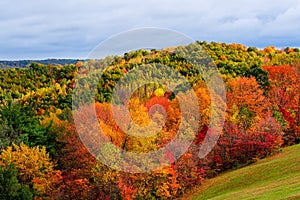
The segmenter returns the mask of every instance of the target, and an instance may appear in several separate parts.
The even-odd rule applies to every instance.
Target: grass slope
[[[263,160],[261,160],[254,164],[244,168],[225,173],[212,179],[206,180],[202,186],[190,197],[187,199],[211,199],[215,200],[236,199],[264,199],[269,200],[276,199],[300,199],[300,144],[283,149],[282,153],[276,155]]]

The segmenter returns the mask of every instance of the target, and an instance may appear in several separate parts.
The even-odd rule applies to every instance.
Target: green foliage
[[[265,89],[266,91],[269,88],[270,84],[268,77],[268,72],[262,69],[261,66],[260,67],[257,63],[250,67],[250,70],[249,68],[248,73],[246,73],[246,77],[250,77],[253,76],[255,77],[257,82],[260,84],[261,88]]]
[[[1,144],[1,148],[3,148],[12,144],[13,143],[20,144],[18,143],[24,142],[28,143],[29,141],[29,137],[32,135],[37,135],[37,132],[40,132],[39,127],[37,130],[37,122],[29,108],[22,107],[19,103],[13,103],[10,101],[7,106],[3,106],[0,110],[0,114],[1,118],[0,121],[0,125],[2,128],[0,130]]]
[[[56,150],[57,144],[56,139],[57,133],[51,133],[51,123],[44,126],[40,124],[39,119],[34,113],[29,106],[23,106],[19,103],[15,103],[9,102],[8,106],[4,106],[0,108],[0,128],[0,137],[1,139],[0,144],[0,148],[4,148],[13,144],[13,143],[18,144],[22,142],[31,147],[38,146],[45,146],[52,156],[54,156]]]
[[[300,113],[299,115],[298,77],[291,78],[283,77],[284,68],[272,66],[296,64],[300,57],[299,49],[290,47],[280,51],[274,47],[267,47],[262,50],[237,44],[197,42],[203,47],[193,44],[182,47],[173,47],[160,50],[139,50],[126,53],[122,56],[111,56],[101,60],[92,60],[82,63],[55,66],[36,63],[32,63],[25,69],[16,68],[0,69],[0,149],[23,142],[29,147],[44,146],[52,158],[56,158],[59,162],[58,169],[62,170],[63,180],[54,192],[49,193],[49,198],[74,199],[107,199],[111,198],[136,199],[172,199],[182,194],[189,188],[199,184],[205,176],[246,164],[268,155],[281,145],[281,133],[288,127],[290,131],[299,130]],[[158,69],[162,66],[167,66],[181,74],[195,90],[199,99],[201,120],[197,140],[189,151],[168,168],[153,173],[129,175],[120,173],[96,162],[94,158],[80,141],[72,121],[72,97],[75,95],[84,102],[97,101],[96,106],[97,116],[101,122],[100,126],[114,145],[131,152],[146,152],[158,149],[165,145],[176,135],[180,122],[180,111],[176,97],[180,90],[183,94],[186,90],[182,85],[171,92],[164,84],[152,83],[137,85],[136,76],[126,76],[134,70],[139,73],[142,69],[146,69],[140,78],[147,80],[147,76],[153,77],[159,80],[170,75],[163,71],[146,70],[154,67]],[[207,91],[201,71],[197,71],[194,61],[206,61],[210,55],[228,87],[227,98],[227,122],[231,122],[227,132],[219,139],[212,156],[200,161],[196,151],[208,130],[211,113],[211,95],[216,95]],[[117,102],[130,104],[132,118],[137,125],[130,124],[130,131],[145,135],[151,133],[137,127],[148,125],[150,118],[155,122],[150,127],[153,132],[158,132],[155,136],[143,139],[127,135],[115,123],[110,112],[110,104],[112,93],[118,83],[123,90]],[[29,190],[18,183],[18,178],[22,176],[12,166],[0,171],[0,199],[33,199]],[[151,107],[158,104],[164,107],[167,115],[166,122],[158,110],[154,112]],[[131,88],[137,88],[131,96],[130,102],[125,102],[123,98]],[[82,93],[74,94],[75,76],[78,85],[83,88]],[[88,118],[95,109],[86,110],[82,114],[82,118]],[[44,179],[34,179],[36,186],[51,178]],[[154,128],[157,124],[162,125],[165,121],[165,125],[159,132]],[[172,153],[168,151],[165,156],[170,160],[174,160]],[[94,137],[88,135],[92,127],[84,127],[87,133],[86,137]],[[148,161],[140,159],[133,168]],[[201,65],[199,70],[207,70],[211,66]],[[95,90],[95,97],[87,93],[90,89]],[[272,76],[281,78],[279,86]],[[104,65],[106,69],[100,78],[100,70]],[[125,75],[132,85],[125,84]],[[271,119],[266,119],[266,114],[269,110]],[[121,115],[124,125],[128,119]],[[166,85],[175,84],[170,80]],[[191,103],[187,97],[186,105]],[[33,163],[37,162],[33,154]],[[8,156],[2,161],[9,161]],[[50,196],[55,193],[59,196]],[[257,133],[257,129],[263,129]]]
[[[31,200],[33,199],[33,195],[29,188],[27,186],[23,185],[20,184],[17,177],[18,177],[18,172],[12,164],[8,168],[4,169],[0,166],[0,199],[5,200]]]
[[[287,126],[287,122],[284,118],[283,114],[281,113],[277,105],[276,104],[273,108],[273,115],[275,119],[282,127],[286,127]]]

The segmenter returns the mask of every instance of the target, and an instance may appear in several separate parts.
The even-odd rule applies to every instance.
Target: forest
[[[0,68],[25,68],[29,66],[31,64],[36,62],[42,64],[47,65],[51,64],[52,65],[59,65],[74,64],[80,61],[81,60],[75,59],[77,60],[71,59],[47,59],[45,60],[18,60],[12,61],[6,60],[0,60]]]
[[[269,46],[262,49],[237,44],[197,41],[190,45],[163,49],[139,50],[126,53],[121,56],[110,56],[100,60],[77,61],[73,64],[45,64],[34,62],[25,67],[0,68],[0,199],[86,199],[95,200],[122,199],[126,200],[137,199],[175,199],[183,196],[192,188],[201,186],[203,180],[217,176],[223,172],[243,167],[264,158],[281,152],[282,148],[300,143],[300,52],[298,48],[290,48],[278,49],[273,46]],[[100,139],[105,138],[114,146],[127,152],[144,153],[155,151],[169,144],[183,126],[184,130],[183,135],[193,134],[195,136],[182,156],[178,156],[177,152],[167,151],[158,159],[166,160],[169,165],[144,173],[130,173],[140,171],[147,160],[128,161],[122,164],[128,171],[118,170],[118,167],[110,167],[99,160],[90,150],[98,145],[93,125],[80,124],[80,128],[74,123],[74,111],[84,121],[95,113],[102,131]],[[172,91],[162,84],[155,83],[139,84],[131,79],[132,85],[121,85],[124,92],[116,100],[116,104],[112,105],[114,88],[122,83],[123,78],[133,70],[161,65],[168,66],[186,79],[190,87],[176,89]],[[226,88],[226,93],[218,94],[210,90],[206,83],[206,79],[193,64],[190,58],[203,59],[201,52],[206,52],[218,70]],[[221,109],[225,109],[222,132],[211,151],[203,158],[199,157],[200,146],[214,129],[213,116]],[[184,123],[182,109],[178,104],[193,105],[192,98],[178,99],[181,94],[188,96],[191,89],[196,95],[198,109],[195,113],[199,116],[199,121],[194,122],[196,129]],[[131,117],[134,123],[130,123],[120,110],[118,117],[127,127],[121,127],[116,121],[114,112],[122,109],[124,104],[128,106]],[[135,137],[126,133],[125,129],[139,135],[151,134],[139,127],[151,127],[155,133],[148,137]],[[111,162],[122,156],[108,148],[108,152],[115,155],[107,159]],[[122,98],[131,88],[137,88],[128,100]],[[99,78],[98,71],[103,65],[107,66]],[[160,80],[166,74],[149,75]],[[87,139],[92,143],[89,148],[83,143]],[[219,100],[217,105],[212,105],[212,98]],[[94,95],[90,96],[87,90],[94,90]],[[204,47],[199,54],[197,46]],[[189,115],[190,121],[198,117]],[[84,88],[77,93],[76,87]],[[79,129],[86,135],[77,134]],[[80,102],[85,102],[86,106],[80,106]],[[176,150],[180,151],[181,146],[176,146]],[[168,84],[173,85],[172,80],[168,80]]]

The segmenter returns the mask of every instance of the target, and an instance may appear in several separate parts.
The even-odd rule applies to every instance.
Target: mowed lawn
[[[203,185],[198,188],[191,196],[182,199],[194,199],[192,200],[201,199],[205,199],[222,200],[226,199],[230,200],[235,199],[264,199],[268,200],[289,199],[300,199],[300,144],[283,149],[282,152],[274,156],[261,160],[254,164],[240,169],[228,172],[211,179],[204,181]]]

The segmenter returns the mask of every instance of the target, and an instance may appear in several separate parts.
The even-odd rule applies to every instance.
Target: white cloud
[[[265,28],[262,30],[261,34],[267,36],[269,35],[274,36],[289,36],[294,37],[299,36],[300,24],[300,4],[299,4],[294,7],[289,8],[287,11],[279,15],[272,21],[266,24]]]
[[[258,46],[270,45],[283,46],[300,46],[300,40],[297,35],[300,31],[300,0],[254,0],[212,0],[208,1],[200,0],[159,0],[146,1],[128,0],[124,1],[114,0],[66,0],[62,1],[56,0],[48,1],[24,0],[0,0],[0,59],[11,58],[68,57],[85,57],[91,49],[103,40],[114,34],[134,28],[141,27],[158,27],[174,29],[190,36],[198,40],[210,40],[241,43]]]

